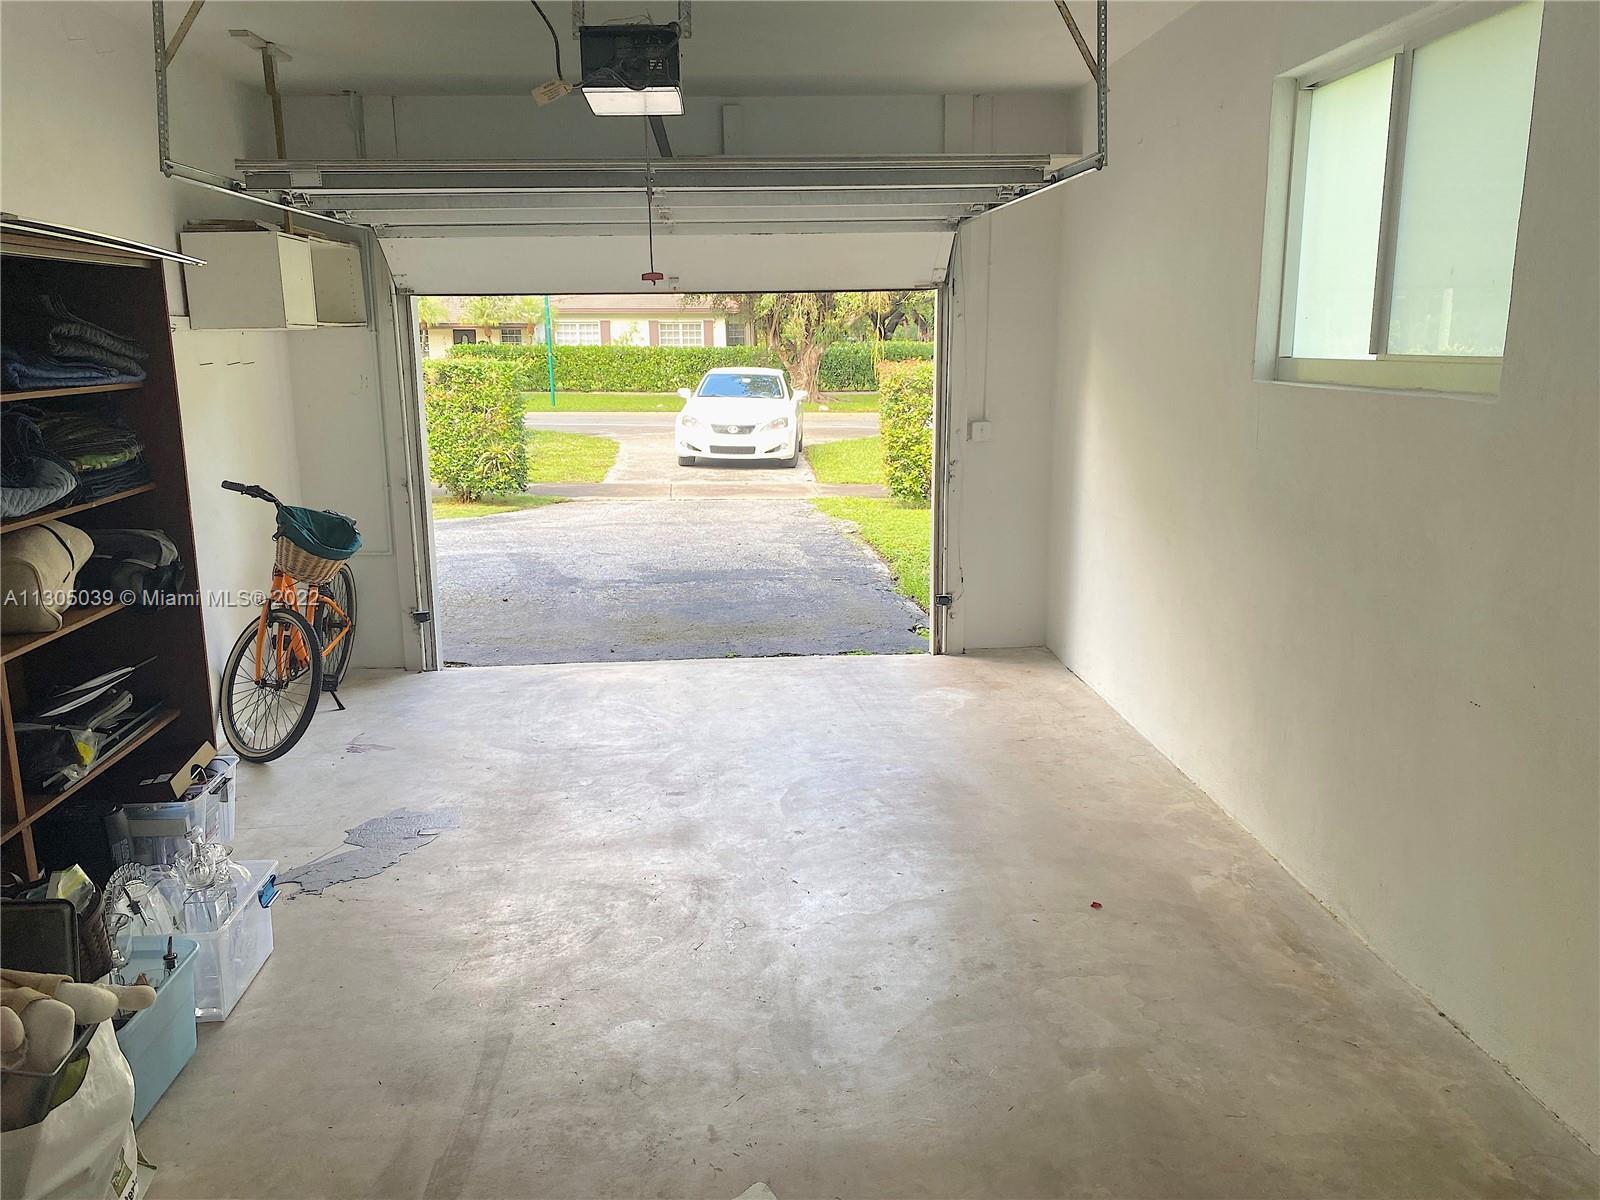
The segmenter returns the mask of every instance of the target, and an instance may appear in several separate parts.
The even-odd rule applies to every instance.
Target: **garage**
[[[4,1162],[7,1195],[749,1196],[1592,1195],[1600,1183],[1600,359],[1596,4],[772,3],[8,3],[0,8],[6,456],[2,962],[7,979]],[[933,290],[928,652],[529,662],[452,671],[418,310],[427,297],[793,294]],[[55,972],[128,987],[61,992]],[[257,732],[283,751],[229,758]]]

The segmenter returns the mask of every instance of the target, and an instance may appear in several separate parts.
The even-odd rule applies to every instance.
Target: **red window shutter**
[[[607,345],[611,344],[611,322],[607,319],[603,319],[599,321],[600,345]]]
[[[703,319],[703,346],[710,347],[714,345],[714,329],[715,323],[713,319]]]
[[[659,321],[656,319],[649,319],[648,324],[649,344],[657,347],[660,343],[660,334]]]

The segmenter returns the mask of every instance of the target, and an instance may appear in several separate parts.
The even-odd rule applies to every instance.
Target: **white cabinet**
[[[204,267],[183,267],[191,329],[302,329],[318,327],[318,313],[311,240],[270,230],[229,230],[225,231],[185,231],[179,236],[183,252],[206,261]]]
[[[363,326],[367,321],[367,309],[360,248],[355,244],[318,238],[311,241],[312,266],[317,322],[322,325]]]

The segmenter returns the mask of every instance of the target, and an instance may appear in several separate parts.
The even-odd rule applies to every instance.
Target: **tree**
[[[896,332],[906,326],[910,326],[918,338],[925,340],[931,337],[934,314],[934,293],[927,290],[861,292],[861,332],[871,341],[887,340],[896,336]]]
[[[448,310],[445,300],[439,296],[419,296],[417,303],[417,312],[420,323],[427,326],[440,325],[446,323],[449,318]]]
[[[862,293],[838,292],[802,292],[798,293],[727,293],[684,297],[686,305],[698,306],[707,302],[717,306],[740,309],[749,314],[751,329],[756,340],[775,353],[794,387],[816,394],[818,369],[823,353],[835,342],[845,338],[863,317]]]
[[[465,298],[464,313],[468,324],[480,326],[514,325],[518,324],[537,325],[544,321],[544,305],[542,299],[536,296],[494,295]]]

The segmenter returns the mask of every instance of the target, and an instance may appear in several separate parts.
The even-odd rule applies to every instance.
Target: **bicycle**
[[[273,504],[278,515],[272,587],[256,618],[241,633],[224,664],[218,709],[226,738],[242,759],[268,763],[288,752],[309,727],[322,692],[329,693],[340,710],[345,709],[337,694],[352,657],[356,620],[356,587],[347,559],[361,544],[353,521],[340,514],[285,505],[263,487],[223,481],[222,488]]]

